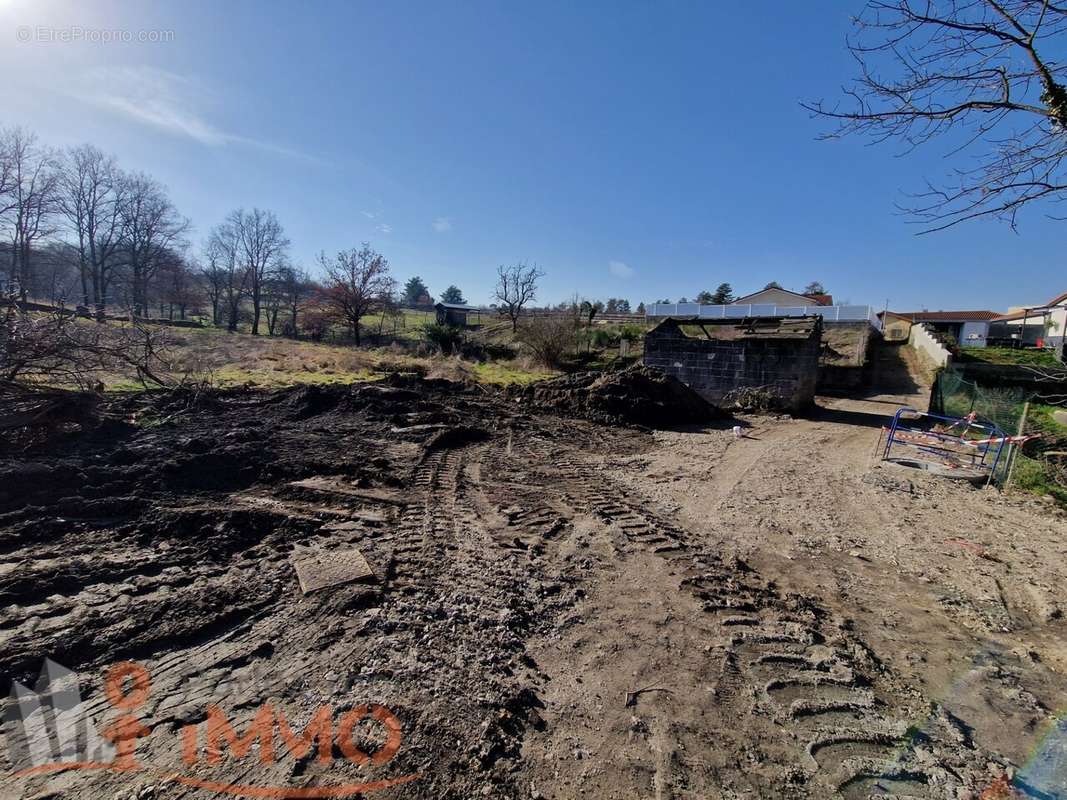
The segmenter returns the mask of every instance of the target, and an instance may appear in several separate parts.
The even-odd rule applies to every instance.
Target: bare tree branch
[[[517,330],[518,320],[524,308],[536,298],[537,281],[546,274],[535,266],[528,266],[522,262],[508,266],[500,265],[497,270],[498,280],[494,292],[494,298],[498,301],[501,312],[511,321],[513,333]]]
[[[1055,59],[1067,33],[1067,10],[1044,0],[871,0],[854,23],[855,32],[846,42],[860,73],[844,91],[844,105],[829,105],[821,101],[801,104],[815,115],[834,120],[838,127],[824,138],[860,133],[878,143],[892,141],[903,143],[906,152],[944,136],[951,144],[950,156],[976,151],[973,163],[956,170],[947,185],[918,193],[905,209],[928,234],[969,220],[994,216],[1016,226],[1019,211],[1029,203],[1042,200],[1060,201],[1067,197],[1067,95],[1063,82],[1067,66]]]

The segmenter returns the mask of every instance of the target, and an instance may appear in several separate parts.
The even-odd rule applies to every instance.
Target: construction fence
[[[983,386],[963,378],[959,372],[951,368],[945,368],[938,373],[931,396],[930,412],[946,416],[963,418],[974,412],[979,418],[993,423],[1002,430],[1010,434],[1016,434],[1023,419],[1027,402],[1033,398],[1033,393],[1019,387],[1003,387]]]
[[[1067,435],[1049,416],[1048,398],[1027,388],[1014,386],[988,386],[966,379],[952,367],[939,371],[931,396],[930,412],[963,419],[973,412],[980,421],[990,422],[1010,436],[1028,435],[1037,436],[1019,445],[1011,444],[1000,474],[993,481],[1002,485],[1006,484],[1051,495],[1067,505]]]

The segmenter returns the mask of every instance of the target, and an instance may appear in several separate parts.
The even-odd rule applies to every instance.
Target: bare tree
[[[205,263],[200,265],[196,270],[196,278],[204,293],[207,297],[212,309],[212,324],[218,326],[221,321],[221,305],[226,283],[226,275],[216,259],[209,258],[207,252],[209,246],[205,246]]]
[[[189,228],[189,222],[178,215],[161,184],[144,174],[136,174],[127,178],[120,208],[122,228],[122,250],[129,270],[131,307],[135,314],[147,316],[148,296],[148,285],[155,273],[181,244],[182,237]]]
[[[5,163],[0,169],[0,183],[6,183],[6,193],[0,204],[0,210],[8,222],[11,247],[10,282],[18,287],[21,298],[25,300],[31,288],[35,288],[32,255],[34,243],[54,233],[58,199],[58,179],[57,158],[52,150],[39,145],[35,134],[20,128],[14,128],[3,132],[0,153]]]
[[[177,253],[173,253],[163,261],[159,270],[157,295],[159,299],[161,316],[165,316],[174,321],[176,309],[180,320],[185,320],[188,310],[197,300],[195,275],[185,257]]]
[[[124,195],[127,183],[115,160],[92,145],[83,145],[67,152],[61,166],[59,206],[77,241],[83,304],[96,310],[97,320],[103,320],[110,285],[117,264],[122,232]]]
[[[273,272],[284,260],[289,243],[277,218],[273,212],[254,208],[249,212],[239,209],[231,213],[227,221],[236,233],[241,255],[248,274],[248,288],[253,308],[252,335],[258,335],[264,295],[268,280]]]
[[[79,296],[80,272],[77,248],[63,241],[50,241],[43,246],[35,249],[33,257],[37,283],[37,291],[40,297],[54,305],[64,307]]]
[[[286,299],[283,281],[283,276],[290,268],[287,262],[282,262],[266,277],[262,298],[263,314],[265,318],[268,335],[273,336],[278,332],[281,315],[285,305]]]
[[[359,323],[363,317],[376,312],[390,298],[396,287],[396,281],[390,276],[388,261],[370,247],[368,243],[363,243],[362,247],[339,252],[330,260],[324,253],[320,254],[320,262],[326,278],[322,299],[334,318],[346,325],[350,330],[357,346],[360,342]]]
[[[238,324],[241,304],[247,294],[248,284],[248,271],[240,257],[240,245],[238,233],[229,221],[215,227],[204,246],[205,272],[211,281],[217,282],[219,297],[226,313],[227,327],[230,332],[236,332]]]
[[[277,286],[282,308],[287,312],[289,319],[284,325],[284,335],[296,337],[298,330],[298,316],[303,308],[304,302],[313,290],[314,285],[307,271],[286,263],[278,272]]]
[[[537,281],[546,274],[535,266],[529,266],[521,262],[510,266],[500,265],[497,270],[498,279],[494,292],[494,298],[498,301],[501,312],[511,321],[513,333],[517,330],[518,320],[524,308],[536,298]]]
[[[987,216],[1005,219],[1014,227],[1021,207],[1038,199],[1063,200],[1067,191],[1067,93],[1062,82],[1067,66],[1060,56],[1063,36],[1067,31],[1067,6],[1043,0],[871,0],[854,23],[856,30],[846,43],[859,67],[859,74],[845,91],[846,104],[834,107],[821,101],[804,105],[811,111],[840,123],[833,136],[860,132],[879,142],[897,139],[909,150],[948,134],[955,155],[980,148],[971,165],[958,168],[944,187],[928,186],[906,210],[929,232],[945,229],[964,221]]]

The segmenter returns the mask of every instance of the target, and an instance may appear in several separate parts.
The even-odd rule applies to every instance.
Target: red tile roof
[[[897,316],[914,321],[949,322],[982,321],[990,321],[1001,316],[1000,312],[985,310],[973,310],[969,311],[930,311],[908,312],[889,312]]]

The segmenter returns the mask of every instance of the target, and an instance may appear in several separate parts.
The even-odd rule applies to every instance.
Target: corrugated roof
[[[455,304],[439,302],[440,303],[435,304],[435,307],[439,306],[447,309],[471,311],[480,311],[480,308],[468,305],[460,304]]]

